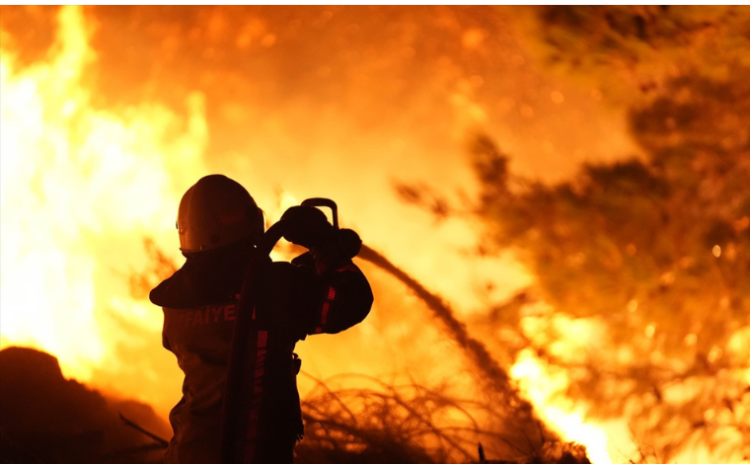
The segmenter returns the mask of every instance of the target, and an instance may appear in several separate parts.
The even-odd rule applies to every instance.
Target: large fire
[[[115,330],[102,330],[104,314],[124,318],[129,324],[157,331],[161,317],[143,301],[128,297],[127,276],[134,266],[144,266],[142,245],[131,243],[131,236],[148,236],[165,245],[181,190],[196,176],[206,172],[200,157],[207,137],[202,99],[198,93],[186,100],[186,116],[178,115],[159,105],[137,105],[120,114],[92,107],[88,91],[80,84],[83,71],[96,57],[88,43],[89,32],[80,8],[63,8],[59,15],[60,27],[55,47],[48,60],[19,72],[13,52],[3,49],[1,68],[2,85],[2,208],[3,220],[2,317],[3,345],[24,344],[47,350],[60,358],[65,374],[89,382],[96,367],[117,362],[116,349],[128,336]]]
[[[395,137],[355,159],[345,149],[374,145],[382,134],[362,130],[363,145],[355,145],[351,135],[325,134],[316,139],[308,134],[290,134],[298,125],[283,123],[284,114],[274,113],[257,126],[270,135],[244,142],[243,148],[260,152],[255,158],[231,149],[221,157],[208,154],[214,134],[209,130],[211,118],[241,119],[259,110],[227,99],[218,116],[207,110],[205,94],[190,90],[178,109],[154,99],[113,109],[96,103],[85,77],[95,69],[99,58],[91,43],[94,27],[80,7],[60,8],[56,40],[44,59],[22,67],[16,50],[3,40],[0,67],[1,117],[2,259],[0,345],[33,346],[56,355],[65,375],[117,394],[148,402],[164,416],[179,397],[180,375],[171,357],[160,347],[161,313],[129,285],[129,276],[150,266],[149,256],[143,245],[145,238],[175,263],[181,262],[173,223],[181,194],[202,175],[221,170],[243,182],[265,210],[268,221],[275,221],[285,208],[308,196],[330,196],[339,202],[343,224],[357,228],[367,243],[391,256],[425,284],[453,302],[459,314],[468,317],[480,312],[488,300],[499,301],[531,282],[529,274],[507,254],[500,258],[467,257],[463,251],[476,245],[475,225],[470,221],[450,220],[436,231],[431,217],[416,214],[392,195],[393,178],[411,167],[452,187],[473,183],[461,159],[427,155],[394,168],[399,155],[380,155],[386,147],[403,154],[411,143]],[[429,316],[419,313],[423,304],[400,286],[376,284],[376,307],[369,322],[336,340],[314,337],[299,347],[304,371],[320,379],[351,372],[398,379],[408,373],[410,378],[428,385],[443,382],[465,362],[437,329],[415,328]],[[601,423],[586,419],[587,405],[577,404],[563,395],[569,380],[567,372],[548,366],[530,350],[523,350],[508,372],[548,426],[566,439],[584,444],[593,463],[610,464],[636,451],[624,421]],[[469,131],[486,119],[485,110],[473,101],[483,78],[476,76],[462,82],[447,99],[456,113],[453,132]],[[251,20],[234,43],[240,50],[254,45],[270,49],[279,39],[261,22]],[[577,341],[598,329],[587,322],[564,320],[569,336],[555,342],[574,351]],[[543,139],[540,152],[545,159],[518,162],[522,170],[544,166],[555,152],[552,141]],[[496,103],[500,113],[516,106],[527,119],[535,117],[530,105],[505,98]],[[358,128],[323,111],[320,116],[343,134]],[[471,51],[485,38],[479,29],[464,33],[462,46]],[[479,275],[493,274],[494,291],[478,291]],[[566,100],[558,90],[545,89],[556,106]],[[222,22],[211,21],[210,35],[222,36]],[[523,328],[528,337],[535,336],[532,316]],[[599,128],[617,127],[620,119],[613,117]],[[299,145],[281,141],[291,135],[300,135]],[[274,143],[275,156],[265,156],[265,144]],[[390,278],[374,268],[366,268],[382,281]],[[170,47],[184,39],[172,30]],[[321,148],[303,147],[307,140],[320,141]],[[543,176],[557,177],[561,169],[550,169]],[[616,144],[627,147],[619,128]],[[322,65],[317,73],[323,77],[332,70]],[[296,122],[301,116],[288,110],[289,119]],[[315,384],[302,382],[303,394]],[[426,346],[409,346],[415,337]],[[600,137],[594,144],[606,145],[607,137]],[[359,360],[347,355],[361,351]],[[348,172],[370,171],[355,177]],[[409,347],[397,353],[392,346]]]

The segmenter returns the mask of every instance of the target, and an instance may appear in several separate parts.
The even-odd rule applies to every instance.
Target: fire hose
[[[272,262],[270,258],[270,253],[276,244],[289,230],[289,224],[282,220],[270,226],[259,241],[249,263],[243,281],[230,346],[221,424],[221,464],[236,464],[241,461],[242,451],[241,445],[244,441],[245,435],[240,433],[244,422],[243,413],[247,412],[243,404],[246,400],[245,396],[246,386],[252,385],[253,377],[252,369],[247,369],[247,358],[248,342],[253,327],[253,312]],[[337,205],[333,200],[322,198],[311,198],[302,202],[301,206],[320,207],[328,207],[332,210],[333,228],[344,248],[343,253],[351,259],[358,254],[361,244],[358,235],[350,229],[339,229]]]

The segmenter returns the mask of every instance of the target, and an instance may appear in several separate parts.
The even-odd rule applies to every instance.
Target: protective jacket
[[[253,409],[248,416],[246,441],[243,445],[243,461],[254,464],[292,463],[294,445],[303,433],[296,379],[300,362],[293,353],[295,343],[311,334],[340,332],[362,321],[369,312],[373,299],[369,284],[359,269],[348,259],[333,259],[323,272],[316,271],[316,261],[307,253],[290,262],[274,262],[266,273],[255,311],[248,355],[254,370],[252,383],[246,386],[248,395],[253,395]],[[151,291],[150,300],[164,309],[163,346],[174,353],[184,374],[183,397],[169,414],[174,433],[164,460],[170,464],[215,464],[220,460],[220,423],[230,344],[243,277],[253,249],[240,244],[189,256],[183,267]]]

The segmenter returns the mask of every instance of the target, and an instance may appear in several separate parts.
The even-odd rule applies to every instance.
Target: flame
[[[612,433],[613,424],[601,424],[587,418],[584,405],[574,402],[564,395],[570,383],[568,372],[564,369],[551,366],[537,355],[533,349],[527,348],[519,353],[514,364],[510,370],[511,377],[517,381],[522,392],[532,403],[543,420],[566,440],[580,443],[586,446],[588,457],[595,464],[612,464],[612,448],[621,452],[632,448],[632,443],[621,438],[610,444],[610,437],[618,437]],[[595,340],[604,328],[592,321],[584,320],[571,320],[567,317],[557,314],[543,303],[536,303],[535,311],[522,319],[520,325],[525,335],[556,355],[566,355],[566,359],[585,358],[586,344],[590,340]],[[559,339],[546,341],[543,328],[549,324],[555,326],[561,335]]]
[[[510,372],[511,376],[518,381],[524,394],[532,403],[545,422],[549,425],[566,440],[580,443],[586,446],[588,458],[595,464],[613,464],[607,448],[608,440],[606,432],[598,425],[585,421],[583,412],[564,397],[559,397],[568,385],[567,376],[562,372],[551,372],[537,356],[529,349],[525,349],[519,355]]]
[[[172,229],[179,195],[196,176],[205,172],[201,157],[208,137],[201,94],[192,94],[187,101],[187,116],[181,116],[157,105],[134,106],[118,113],[92,107],[88,90],[81,84],[85,68],[97,59],[87,42],[90,33],[79,7],[65,7],[60,10],[58,38],[49,59],[21,71],[12,52],[3,50],[0,64],[2,117],[1,160],[2,184],[2,241],[1,314],[2,346],[13,344],[36,347],[56,354],[65,375],[88,381],[94,369],[118,361],[115,353],[118,343],[125,342],[125,334],[101,329],[108,315],[118,315],[148,330],[159,331],[162,317],[145,302],[129,297],[123,276],[146,263],[141,244],[131,246],[132,237],[152,236],[159,244],[174,238],[154,231]]]
[[[167,357],[159,345],[162,316],[144,299],[130,295],[125,277],[148,263],[139,238],[150,237],[178,263],[180,259],[175,243],[174,220],[179,198],[189,185],[210,171],[204,156],[210,140],[203,94],[193,91],[186,100],[184,114],[153,102],[134,105],[117,112],[95,106],[84,78],[98,58],[89,43],[92,30],[79,7],[61,8],[56,42],[46,59],[23,69],[13,51],[3,48],[0,57],[0,77],[2,136],[0,140],[0,207],[2,271],[0,279],[0,346],[22,345],[40,348],[56,355],[66,376],[96,384],[103,369],[112,372],[121,392],[156,406],[164,415],[179,394],[178,374],[171,358],[171,372],[161,372],[152,365],[133,376],[119,347],[142,342],[133,338],[133,327],[144,332],[152,348]],[[505,258],[471,260],[460,253],[442,253],[447,248],[458,250],[474,246],[475,224],[451,221],[436,232],[431,220],[381,193],[391,185],[379,178],[392,175],[389,163],[397,163],[403,171],[416,171],[423,163],[439,184],[472,182],[463,158],[448,160],[439,150],[422,158],[405,159],[410,147],[402,139],[384,140],[378,132],[361,137],[374,148],[367,158],[350,156],[359,147],[346,138],[340,146],[323,137],[324,148],[310,148],[306,156],[327,162],[300,162],[297,168],[287,161],[234,156],[222,165],[241,172],[273,169],[290,173],[285,182],[301,184],[293,191],[276,192],[278,207],[265,210],[269,224],[299,199],[323,193],[337,199],[349,216],[341,222],[356,225],[366,241],[391,256],[407,256],[405,268],[452,301],[463,315],[487,305],[472,292],[479,276],[492,275],[508,287],[524,287],[531,280],[518,265]],[[407,371],[417,381],[440,383],[436,371],[459,372],[461,359],[443,335],[435,331],[422,336],[424,315],[415,311],[404,314],[387,313],[386,308],[418,307],[419,302],[407,292],[385,288],[368,323],[334,339],[313,338],[300,348],[306,370],[320,377],[360,368],[379,376],[386,370]],[[612,464],[611,449],[633,446],[626,438],[615,439],[619,429],[587,419],[583,407],[572,403],[563,395],[569,381],[566,372],[553,370],[529,350],[522,352],[509,372],[546,422],[564,437],[586,445],[591,461],[597,464]],[[475,76],[448,95],[460,125],[473,127],[487,121],[492,111],[476,101],[472,93],[483,84],[482,76]],[[383,361],[384,353],[396,352],[387,340],[397,340],[405,345],[426,340],[420,372],[414,372],[398,352],[392,367]],[[242,50],[259,41],[267,49],[281,42],[255,17],[236,40]],[[277,113],[261,126],[280,140],[295,132],[293,123],[286,127]],[[534,119],[534,108],[506,97],[497,104],[503,114],[516,106],[526,120]],[[253,193],[261,207],[274,203],[261,180],[253,177]],[[474,28],[462,35],[465,48],[478,48],[488,35]],[[511,152],[521,152],[522,147],[510,125],[499,132]],[[549,96],[556,105],[575,101],[575,96],[554,90]],[[329,139],[341,139],[355,127],[339,122]],[[143,379],[160,384],[165,392],[147,392],[139,383]],[[610,151],[613,129],[593,141]],[[357,170],[370,171],[367,183],[341,173]],[[551,159],[566,162],[549,141],[543,141]],[[223,109],[239,118],[246,110],[234,102]],[[556,341],[562,349],[576,348],[575,338]],[[738,352],[747,345],[750,334],[746,333],[734,343]],[[329,151],[343,147],[347,153],[334,161]],[[519,156],[520,168],[532,169],[534,162]],[[377,200],[351,200],[360,190]],[[259,135],[257,145],[247,144],[251,149],[270,143]],[[355,214],[357,204],[370,214]],[[593,139],[586,124],[586,144]],[[560,140],[572,139],[565,128]],[[548,170],[559,174],[559,164]]]

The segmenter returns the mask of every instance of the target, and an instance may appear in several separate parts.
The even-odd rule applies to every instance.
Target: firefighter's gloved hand
[[[281,220],[287,224],[287,230],[283,236],[287,240],[292,243],[311,249],[323,247],[332,241],[334,233],[333,226],[329,223],[325,214],[320,210],[314,207],[308,206],[292,206],[282,216]]]

